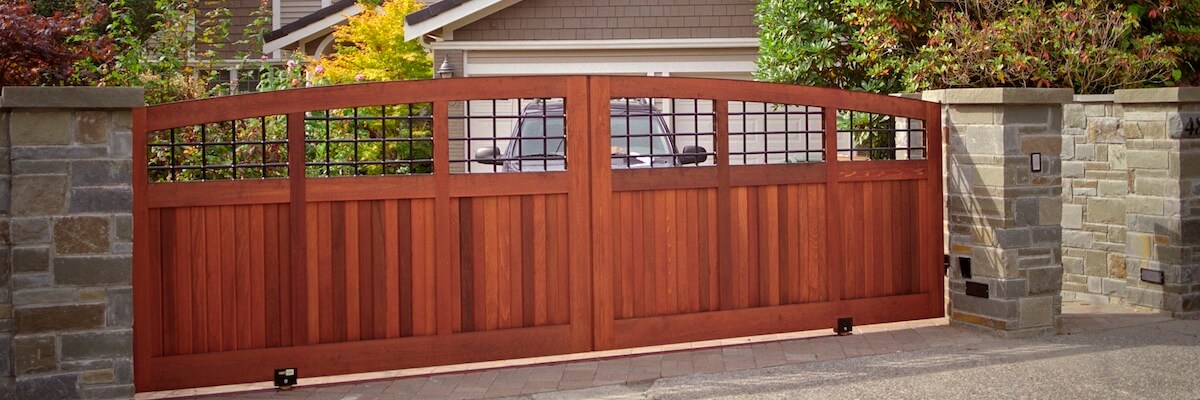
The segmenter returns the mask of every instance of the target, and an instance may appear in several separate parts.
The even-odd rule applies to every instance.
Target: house
[[[458,76],[488,76],[522,74],[604,74],[713,77],[737,79],[751,79],[758,48],[757,26],[754,19],[756,1],[752,0],[444,0],[406,17],[405,39],[419,39],[433,51],[435,63],[440,65],[447,60]]]
[[[754,19],[755,0],[442,0],[431,1],[426,8],[406,17],[405,39],[419,39],[430,49],[438,66],[447,60],[457,76],[489,76],[523,74],[611,74],[714,77],[737,79],[751,79],[758,48],[757,29]],[[331,30],[348,16],[357,14],[362,8],[353,0],[273,0],[275,29],[264,37],[264,53],[275,53],[282,50],[301,51],[314,57],[331,49]]]

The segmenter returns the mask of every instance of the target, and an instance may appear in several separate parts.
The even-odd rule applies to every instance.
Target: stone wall
[[[1061,237],[1062,184],[1060,155],[1062,144],[1062,104],[1071,101],[1071,91],[1062,89],[953,89],[922,93],[923,99],[943,103],[943,124],[949,132],[946,156],[949,254],[952,258],[949,289],[951,323],[989,329],[1005,336],[1041,336],[1055,334],[1061,308],[1062,256]],[[987,292],[968,295],[967,285],[982,285]],[[1034,152],[1040,155],[1039,172],[1032,171],[1031,156]],[[970,261],[970,277],[965,273],[967,268],[959,258]]]
[[[0,231],[0,315],[0,398],[131,398],[134,392],[132,354],[132,273],[131,109],[143,105],[142,89],[127,88],[37,88],[5,87],[0,98]]]
[[[1123,106],[1127,153],[1127,164],[1130,171],[1130,194],[1126,198],[1126,244],[1127,270],[1126,303],[1172,311],[1176,317],[1200,318],[1200,88],[1166,88],[1162,89],[1120,90],[1115,93],[1115,101]],[[1151,279],[1142,279],[1143,270],[1162,273],[1163,282],[1159,283]]]
[[[1073,103],[1064,106],[1063,155],[1063,235],[1064,295],[1071,298],[1096,302],[1118,302],[1124,297],[1127,274],[1125,252],[1126,220],[1126,198],[1130,192],[1131,176],[1127,164],[1126,134],[1123,124],[1123,106],[1113,103],[1113,95],[1077,95]]]

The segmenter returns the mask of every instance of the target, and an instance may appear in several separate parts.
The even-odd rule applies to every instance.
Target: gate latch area
[[[834,331],[840,336],[851,335],[853,328],[853,318],[839,318],[837,321],[837,326]]]

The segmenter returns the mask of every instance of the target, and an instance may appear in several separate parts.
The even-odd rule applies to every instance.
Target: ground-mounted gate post
[[[1126,219],[1127,303],[1174,312],[1176,317],[1200,318],[1200,88],[1162,88],[1155,89],[1117,90],[1114,101],[1124,107],[1124,129],[1126,136],[1126,160],[1130,172],[1130,193],[1125,202],[1128,215]]]
[[[1066,89],[987,88],[983,89],[954,89],[923,92],[922,99],[943,103],[943,126],[950,131],[946,147],[948,251],[951,258],[949,278],[950,316],[953,324],[985,328],[1005,337],[1045,336],[1055,334],[1061,310],[1062,265],[1061,229],[1062,189],[1061,161],[1062,105],[1072,101],[1072,90]]]
[[[68,398],[133,398],[132,326],[131,109],[143,106],[143,90],[138,88],[5,87],[0,98],[0,237],[0,326],[0,399]]]

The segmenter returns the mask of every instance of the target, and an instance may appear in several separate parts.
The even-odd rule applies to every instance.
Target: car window
[[[669,154],[673,153],[665,136],[650,136],[650,134],[663,134],[665,130],[661,123],[652,120],[651,116],[613,116],[610,121],[612,138],[611,145],[623,150],[623,154]],[[564,139],[564,118],[551,116],[544,118],[523,118],[519,134],[521,139],[517,143],[518,153],[522,156],[553,155],[565,155],[566,149]]]

